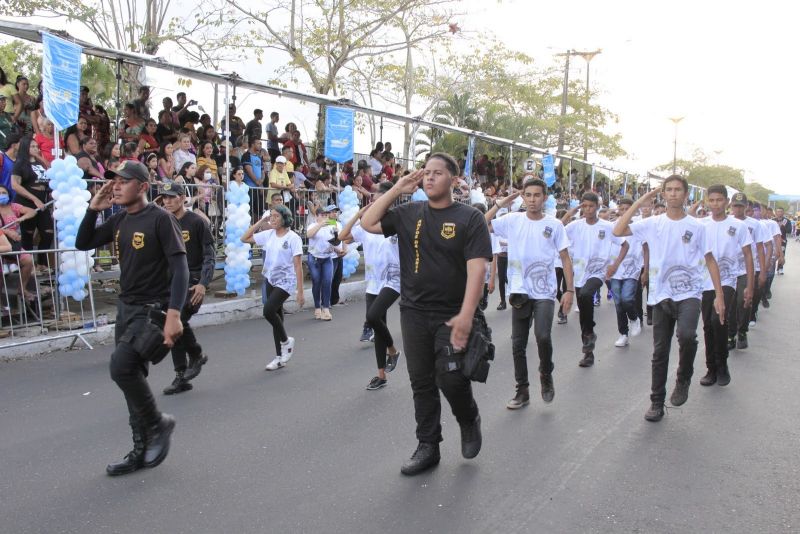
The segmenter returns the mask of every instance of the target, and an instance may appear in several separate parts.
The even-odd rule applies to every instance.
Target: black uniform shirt
[[[113,215],[95,231],[96,236],[113,239],[117,248],[120,264],[120,300],[127,304],[139,304],[164,303],[169,300],[171,276],[169,269],[168,256],[186,253],[178,221],[168,212],[154,204],[148,204],[145,208],[134,214],[129,214],[124,210]]]
[[[380,222],[386,238],[397,234],[401,268],[401,307],[427,311],[458,313],[465,294],[467,278],[467,261],[476,258],[492,259],[491,241],[487,224],[482,214],[476,209],[457,202],[444,209],[432,209],[427,202],[412,202],[391,209]]]
[[[179,221],[183,242],[186,249],[188,267],[193,282],[197,280],[208,288],[214,265],[214,242],[207,222],[202,216],[187,211]]]

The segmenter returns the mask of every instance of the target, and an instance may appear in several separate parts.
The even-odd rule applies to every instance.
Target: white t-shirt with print
[[[297,280],[294,265],[294,257],[303,255],[302,239],[294,232],[290,230],[284,236],[278,236],[275,230],[267,230],[254,234],[253,238],[256,244],[262,248],[264,261],[262,273],[270,285],[284,290],[292,295],[297,289]]]
[[[707,244],[705,224],[688,215],[677,221],[671,219],[665,214],[646,218],[631,224],[630,228],[633,236],[648,244],[650,261],[649,266],[649,286],[648,305],[654,305],[666,299],[678,301],[693,298],[701,299],[705,274],[705,255],[711,251]]]
[[[780,227],[776,221],[772,219],[762,219],[762,221],[766,226],[767,235],[771,236],[772,246],[772,257],[769,263],[774,269],[774,265],[778,258],[779,254],[775,247],[774,240],[774,236],[780,236],[781,232]]]
[[[744,255],[741,248],[752,245],[752,239],[746,226],[743,222],[732,216],[727,217],[721,221],[716,221],[710,216],[699,220],[706,225],[706,235],[707,243],[713,254],[719,268],[721,285],[736,288],[737,278],[746,273]],[[714,289],[709,271],[707,269],[705,273],[704,290],[706,291]]]
[[[508,241],[508,294],[523,294],[532,299],[543,299],[556,300],[557,286],[555,271],[555,260],[563,249],[567,249],[570,244],[563,225],[557,219],[546,215],[541,220],[535,221],[529,218],[526,213],[513,213],[491,221],[493,232],[498,238]]]
[[[588,224],[585,219],[579,219],[568,224],[565,229],[571,245],[569,249],[573,264],[574,280],[575,287],[581,287],[591,278],[597,278],[605,282],[607,267],[615,257],[612,249],[614,244],[620,246],[624,243],[624,239],[613,235],[613,223],[599,218],[594,224]]]
[[[746,217],[742,222],[746,225],[752,239],[751,247],[754,263],[755,272],[761,272],[761,266],[757,251],[757,244],[768,242],[772,239],[767,234],[765,227],[757,220],[751,217]]]
[[[318,230],[314,236],[309,238],[308,250],[310,254],[317,258],[337,258],[336,250],[341,247],[335,247],[328,241],[334,238],[334,232],[340,231],[342,227],[338,220],[335,226],[330,224],[327,221],[321,224],[324,225]]]
[[[625,240],[629,245],[629,249],[624,259],[611,279],[619,280],[632,279],[639,279],[644,264],[643,245],[639,239],[633,236],[628,236]],[[621,245],[614,244],[612,248],[612,256],[615,261],[621,251]]]
[[[363,245],[365,269],[366,293],[377,296],[383,288],[388,287],[400,294],[400,271],[399,250],[397,242],[397,236],[385,237],[380,234],[373,234],[364,230],[359,222],[352,228],[351,233],[354,239]]]

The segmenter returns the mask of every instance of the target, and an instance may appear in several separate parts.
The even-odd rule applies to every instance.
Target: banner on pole
[[[81,71],[81,57],[82,47],[43,32],[42,37],[43,49],[42,76],[45,114],[53,123],[56,130],[63,130],[77,123],[79,112],[79,98]]]
[[[543,179],[548,187],[550,187],[556,182],[556,177],[554,169],[554,165],[555,159],[553,155],[548,154],[542,157],[543,173]]]
[[[335,162],[342,164],[353,159],[354,149],[354,111],[350,109],[328,106],[326,110],[325,139],[324,153],[327,158]]]
[[[468,184],[472,185],[472,171],[474,156],[475,141],[475,137],[470,136],[469,138],[466,159],[465,164],[465,168],[463,169],[464,175]]]

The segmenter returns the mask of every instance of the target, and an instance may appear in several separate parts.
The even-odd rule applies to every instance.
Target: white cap
[[[287,163],[287,161],[285,157],[283,156],[278,156],[275,161],[277,163]]]

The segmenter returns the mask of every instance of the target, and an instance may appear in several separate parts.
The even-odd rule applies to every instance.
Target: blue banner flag
[[[475,137],[469,137],[467,153],[466,157],[465,168],[463,169],[464,175],[468,184],[472,185],[472,170],[474,155],[475,141]]]
[[[354,149],[354,111],[350,109],[329,106],[326,110],[325,139],[324,153],[327,158],[335,162],[342,164],[353,159]]]
[[[543,179],[547,186],[550,187],[555,183],[556,177],[554,169],[554,165],[555,159],[553,155],[548,154],[543,156],[542,160],[543,170]]]
[[[46,33],[42,33],[43,52],[42,75],[44,98],[44,108],[46,116],[51,120],[57,130],[64,130],[70,126],[77,123],[79,111],[79,98],[81,71],[81,47],[69,42]]]

